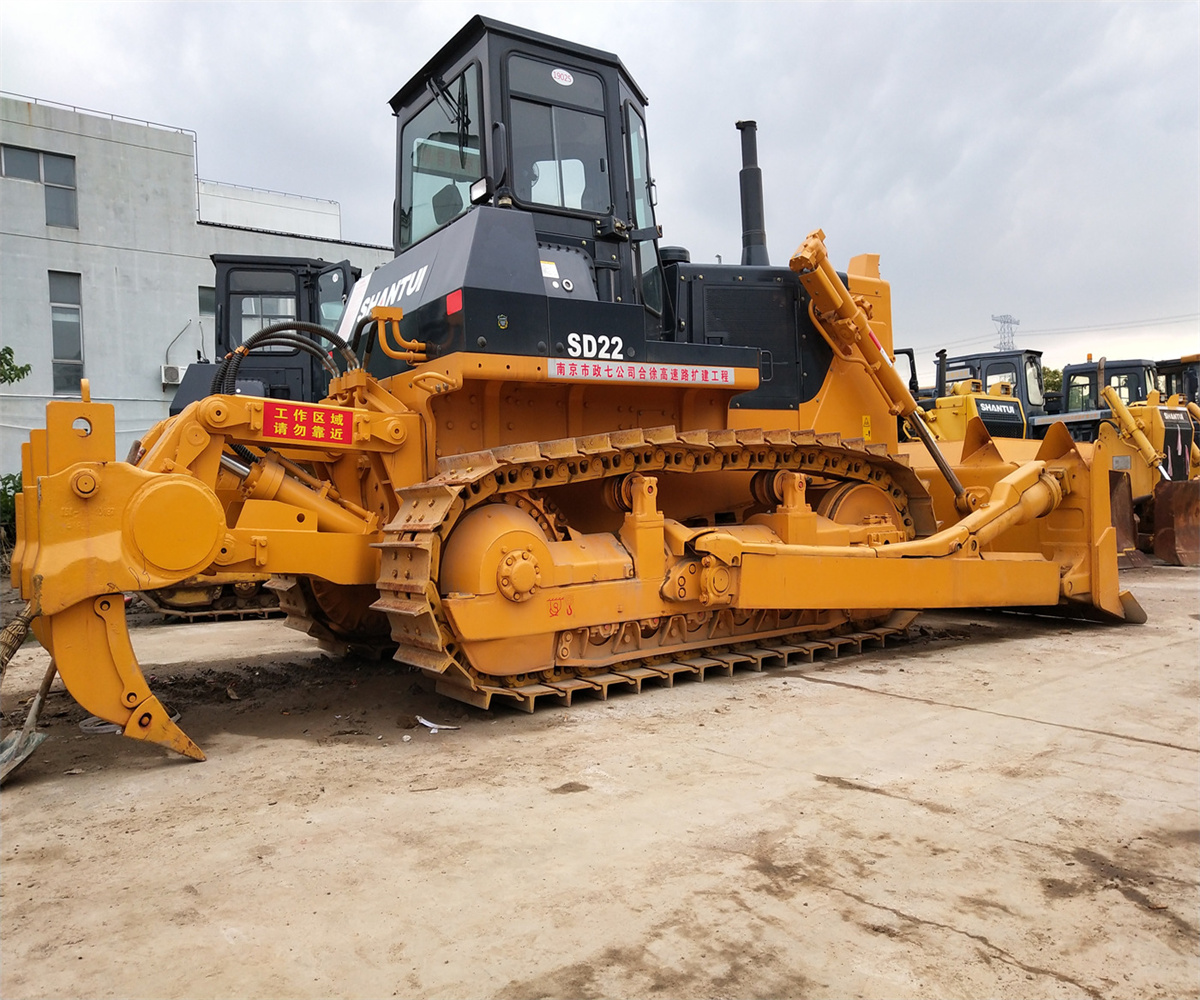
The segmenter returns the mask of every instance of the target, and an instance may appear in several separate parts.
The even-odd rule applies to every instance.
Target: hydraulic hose
[[[368,315],[359,320],[354,329],[350,345],[352,351],[357,355],[362,335],[366,328],[374,321],[369,312]]]
[[[331,377],[339,376],[340,371],[329,359],[326,353],[310,341],[300,338],[277,335],[262,340],[252,348],[238,348],[224,362],[214,377],[210,391],[214,393],[232,394],[236,392],[236,382],[242,360],[252,349],[273,346],[280,346],[301,351],[314,357]]]
[[[343,340],[334,333],[320,325],[301,321],[286,321],[265,328],[252,335],[247,342],[247,346],[251,346],[257,342],[257,338],[266,336],[276,332],[290,330],[308,334],[313,337],[322,339],[330,343],[335,351],[342,355],[347,368],[358,367],[358,360],[355,354]]]
[[[347,370],[360,367],[357,356],[341,338],[318,324],[289,320],[266,327],[255,333],[223,360],[211,383],[210,393],[231,393],[235,391],[237,373],[240,368],[242,357],[259,348],[274,345],[303,350],[322,361],[323,367],[333,376],[341,374],[315,342],[315,337],[327,341],[343,359]],[[297,336],[308,333],[309,337]]]

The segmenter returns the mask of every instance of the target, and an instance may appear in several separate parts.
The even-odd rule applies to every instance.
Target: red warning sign
[[[268,401],[264,405],[262,437],[320,444],[346,444],[351,443],[354,411],[346,408],[307,405],[287,402]]]

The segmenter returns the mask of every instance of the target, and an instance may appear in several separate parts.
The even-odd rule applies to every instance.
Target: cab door
[[[661,328],[664,309],[664,284],[657,243],[658,233],[654,212],[654,189],[648,161],[648,147],[645,122],[632,100],[624,103],[624,124],[631,201],[633,230],[631,234],[635,273],[635,286],[640,300],[649,314],[647,321],[647,329]]]
[[[302,318],[319,325],[332,332],[336,332],[346,307],[351,289],[361,272],[352,266],[348,260],[344,260],[316,272],[308,281],[311,289],[310,314]]]

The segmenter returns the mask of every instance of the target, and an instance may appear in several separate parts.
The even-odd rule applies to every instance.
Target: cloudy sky
[[[618,53],[650,99],[648,125],[665,242],[690,248],[694,260],[739,259],[738,118],[757,119],[771,261],[782,265],[807,232],[821,226],[838,266],[858,252],[877,252],[893,290],[896,343],[914,346],[927,372],[935,349],[988,350],[998,339],[993,313],[1018,317],[1017,346],[1041,349],[1052,366],[1098,355],[1164,357],[1200,351],[1198,320],[1200,129],[1200,4],[457,3],[66,3],[5,0],[0,7],[0,89],[6,92],[196,131],[200,177],[339,201],[346,240],[389,244],[395,138],[388,98],[475,12]]]

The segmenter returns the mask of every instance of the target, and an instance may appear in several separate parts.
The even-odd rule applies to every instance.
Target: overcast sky
[[[401,3],[65,3],[4,0],[0,7],[0,89],[15,94],[196,131],[200,177],[339,201],[345,239],[390,245],[395,135],[388,99],[475,12],[615,52],[650,98],[648,126],[665,243],[689,247],[694,260],[739,260],[738,118],[757,119],[771,262],[783,265],[807,232],[821,226],[838,267],[858,252],[880,252],[883,276],[892,282],[896,344],[914,346],[927,372],[935,349],[988,350],[998,339],[993,313],[1018,317],[1017,345],[1044,350],[1051,366],[1096,356],[1158,358],[1200,351],[1198,320],[1200,129],[1200,4],[1183,4]]]

